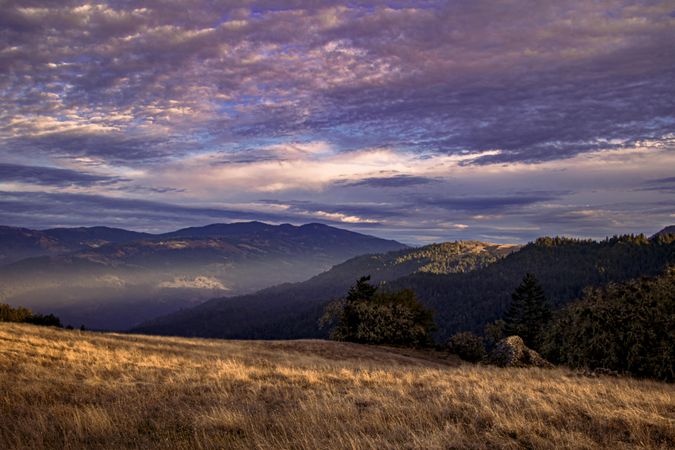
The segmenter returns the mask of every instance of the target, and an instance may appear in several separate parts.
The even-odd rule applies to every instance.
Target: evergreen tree
[[[7,304],[0,304],[0,322],[25,322],[33,313],[28,309],[20,307],[14,308]]]
[[[520,336],[528,347],[537,350],[540,348],[544,329],[551,319],[551,310],[543,290],[535,276],[531,273],[527,273],[520,284],[512,294],[512,301],[504,319],[505,323],[505,330],[507,335],[516,335]]]
[[[569,305],[557,313],[554,321],[546,333],[542,350],[543,355],[552,361],[574,367],[583,367],[593,369],[607,369],[642,377],[652,377],[669,381],[675,381],[675,268],[668,268],[662,276],[654,278],[642,278],[624,283],[611,283],[603,288],[587,289],[581,299]]]
[[[336,336],[354,336],[357,332],[358,327],[361,320],[359,310],[359,305],[372,299],[375,294],[377,287],[369,283],[371,276],[363,276],[349,289],[345,299],[340,321],[338,327],[335,331]]]
[[[45,315],[33,313],[31,310],[21,307],[14,308],[6,304],[0,304],[0,322],[15,322],[30,323],[36,325],[51,326],[62,327],[61,323],[59,318],[52,314]]]
[[[423,307],[417,299],[413,291],[406,289],[394,292],[378,292],[377,287],[368,283],[371,277],[362,277],[349,290],[345,298],[328,306],[325,312],[323,322],[332,323],[337,316],[337,323],[331,334],[331,339],[369,344],[377,344],[420,347],[429,345],[433,343],[432,333],[435,328],[432,312]]]

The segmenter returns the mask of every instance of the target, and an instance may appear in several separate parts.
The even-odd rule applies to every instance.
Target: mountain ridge
[[[407,248],[404,244],[325,225],[311,224],[304,226],[266,224],[259,222],[239,222],[232,224],[215,224],[156,235],[128,233],[124,230],[103,228],[57,229],[45,233],[22,229],[12,232],[27,234],[31,245],[44,238],[49,245],[40,255],[21,259],[0,267],[0,301],[57,313],[67,322],[83,323],[92,328],[124,329],[153,316],[167,313],[182,306],[192,305],[224,293],[242,294],[287,281],[301,281],[355,255]],[[103,303],[116,310],[114,315],[127,318],[107,327],[100,308]],[[128,313],[122,312],[122,304],[113,305],[117,302],[127,302]],[[161,308],[154,313],[148,309],[151,303]],[[100,238],[95,241],[82,240],[81,236]],[[11,247],[11,238],[4,241],[5,248]],[[101,243],[100,237],[118,241]]]
[[[408,247],[396,241],[381,238],[318,223],[310,223],[297,226],[287,223],[276,225],[256,221],[247,222],[215,223],[197,227],[188,227],[164,233],[147,233],[106,226],[78,227],[59,227],[40,230],[23,227],[15,227],[0,225],[0,265],[6,265],[26,258],[38,256],[55,256],[87,249],[96,248],[106,245],[127,243],[142,240],[156,240],[176,238],[225,238],[263,232],[272,233],[290,233],[299,231],[305,234],[312,230],[330,231],[338,234],[374,238],[404,247]]]

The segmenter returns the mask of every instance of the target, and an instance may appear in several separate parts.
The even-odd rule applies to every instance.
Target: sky
[[[675,4],[671,1],[374,1],[306,1],[128,0],[91,3],[65,0],[0,0],[0,224],[33,228],[104,225],[154,232],[218,222],[258,220],[270,223],[323,223],[414,244],[464,239],[522,243],[547,234],[597,238],[620,233],[652,233],[675,222]]]

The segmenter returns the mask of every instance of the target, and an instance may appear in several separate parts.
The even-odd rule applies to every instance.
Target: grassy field
[[[93,333],[0,323],[0,448],[291,448],[295,449],[482,448],[675,448],[675,386],[656,382],[610,377],[587,378],[562,369],[502,369],[464,364],[442,354],[415,352],[320,341],[223,341]]]

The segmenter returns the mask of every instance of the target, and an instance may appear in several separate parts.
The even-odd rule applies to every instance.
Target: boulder
[[[540,356],[537,352],[527,347],[524,343],[521,337],[513,335],[503,339],[498,342],[493,350],[488,357],[487,362],[502,367],[540,367],[549,368],[554,366]]]

